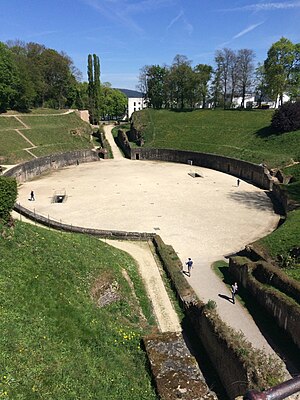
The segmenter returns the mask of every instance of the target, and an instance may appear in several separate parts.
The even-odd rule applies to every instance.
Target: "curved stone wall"
[[[5,176],[15,177],[18,183],[24,182],[51,170],[57,169],[72,165],[77,165],[81,163],[101,161],[100,160],[98,153],[92,150],[78,150],[80,151],[75,151],[52,155],[35,159],[16,166],[4,173]],[[155,235],[151,233],[118,231],[112,230],[106,230],[86,228],[65,224],[59,222],[39,215],[16,203],[13,209],[27,218],[53,229],[69,232],[73,232],[91,235],[106,238],[112,238],[134,240],[145,240],[150,239]]]
[[[38,176],[47,171],[57,169],[68,166],[87,162],[100,161],[99,156],[97,151],[89,150],[82,150],[74,151],[58,154],[51,155],[34,159],[16,166],[4,173],[5,176],[11,176],[15,177],[18,183],[26,181]]]
[[[252,163],[232,158],[212,154],[180,150],[164,149],[138,148],[131,148],[131,159],[150,160],[154,160],[190,164],[219,171],[247,181],[260,188],[270,191],[270,196],[280,213],[285,214],[289,207],[286,194],[281,188],[279,184],[274,183],[273,179],[268,170],[265,166]]]

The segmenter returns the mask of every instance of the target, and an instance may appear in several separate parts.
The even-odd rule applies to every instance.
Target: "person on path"
[[[31,201],[35,201],[34,191],[32,190],[30,194],[30,199]]]
[[[232,300],[233,304],[235,304],[235,296],[238,290],[238,286],[236,282],[231,286]]]
[[[240,183],[240,179],[237,179],[237,187],[239,187]]]
[[[186,264],[188,268],[188,273],[190,277],[191,275],[191,271],[193,264],[193,262],[191,258],[188,258],[187,262],[186,263]]]

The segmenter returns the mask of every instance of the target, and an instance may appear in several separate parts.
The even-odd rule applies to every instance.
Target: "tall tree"
[[[225,48],[224,49],[216,51],[215,58],[216,68],[215,73],[218,77],[218,82],[222,89],[223,101],[223,105],[224,109],[231,105],[236,83],[235,77],[236,77],[233,71],[236,59],[235,53],[231,49]],[[230,97],[231,101],[228,101],[228,94]]]
[[[255,90],[255,95],[257,99],[258,107],[261,108],[263,99],[264,100],[267,96],[267,85],[265,76],[265,72],[264,65],[260,63],[258,63],[258,65],[256,69],[255,70],[254,78]]]
[[[146,97],[148,100],[149,106],[154,108],[159,109],[165,106],[166,96],[166,87],[165,80],[167,73],[166,67],[162,67],[158,65],[146,66],[146,81],[147,79],[146,88],[147,88]]]
[[[196,96],[200,98],[202,104],[202,108],[206,108],[206,101],[208,93],[208,84],[212,76],[213,69],[210,65],[204,64],[197,64],[194,69],[196,84]]]
[[[93,53],[93,55],[89,54],[88,57],[88,88],[89,106],[90,120],[92,124],[98,124],[100,119],[100,90],[101,86],[100,81],[100,64],[99,57]]]
[[[177,108],[182,109],[186,106],[190,106],[190,98],[191,90],[193,91],[194,78],[193,73],[191,66],[191,61],[187,59],[187,57],[183,55],[176,55],[173,61],[172,65],[170,69],[169,80],[170,85],[172,88],[174,99],[176,103]]]
[[[242,98],[241,103],[241,108],[244,109],[246,91],[249,91],[253,82],[254,62],[254,58],[255,56],[253,50],[249,49],[239,49],[237,55],[237,60],[238,82],[238,87]]]
[[[281,39],[272,45],[267,54],[267,58],[264,63],[265,73],[269,96],[280,105],[283,103],[283,94],[290,91],[291,78],[294,70],[296,58],[296,47],[291,41],[283,37]]]
[[[19,83],[19,77],[16,64],[15,63],[11,52],[6,45],[0,42],[0,112],[4,112],[14,104],[17,98],[18,93],[17,91],[17,87]]]

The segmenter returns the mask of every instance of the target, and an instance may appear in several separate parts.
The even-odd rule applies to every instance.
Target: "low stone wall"
[[[216,394],[210,391],[200,370],[196,360],[191,354],[185,343],[181,333],[162,333],[164,334],[150,335],[143,339],[145,348],[149,361],[157,392],[160,399],[167,400],[176,400],[180,399],[185,400],[205,399],[210,400],[217,400]]]
[[[232,175],[251,182],[255,185],[264,189],[270,190],[270,181],[266,173],[266,169],[262,166],[236,159],[205,153],[177,150],[165,149],[135,148],[131,150],[131,159],[139,159],[154,160],[174,162],[187,164],[191,161],[193,165],[212,169]]]
[[[263,309],[271,315],[279,326],[283,329],[296,345],[300,349],[300,294],[300,290],[299,283],[287,277],[282,277],[276,272],[272,266],[268,266],[267,263],[261,262],[253,263],[242,257],[234,257],[230,258],[229,271],[232,275],[255,299],[259,303]],[[273,289],[273,286],[278,289],[278,290]]]
[[[72,165],[76,165],[80,163],[84,163],[88,162],[99,161],[99,156],[97,152],[92,150],[80,150],[57,154],[56,154],[38,158],[18,165],[5,172],[4,175],[9,176],[15,177],[18,183],[26,181],[38,176],[47,171],[61,168]]]
[[[128,138],[125,132],[121,129],[118,130],[117,142],[119,146],[120,147],[127,158],[131,158],[131,149],[130,144],[128,140]]]
[[[49,218],[44,217],[29,210],[25,208],[20,205],[16,204],[13,209],[27,218],[47,227],[65,232],[69,232],[85,234],[105,238],[125,240],[148,240],[154,238],[155,234],[144,232],[131,232],[111,230],[106,230],[87,228],[75,226],[58,222]]]

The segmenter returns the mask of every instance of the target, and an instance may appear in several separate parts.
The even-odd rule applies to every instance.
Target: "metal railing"
[[[243,399],[246,400],[280,400],[285,398],[300,391],[300,374],[299,376],[284,382],[278,385],[268,389],[262,392],[254,391],[248,391]]]

